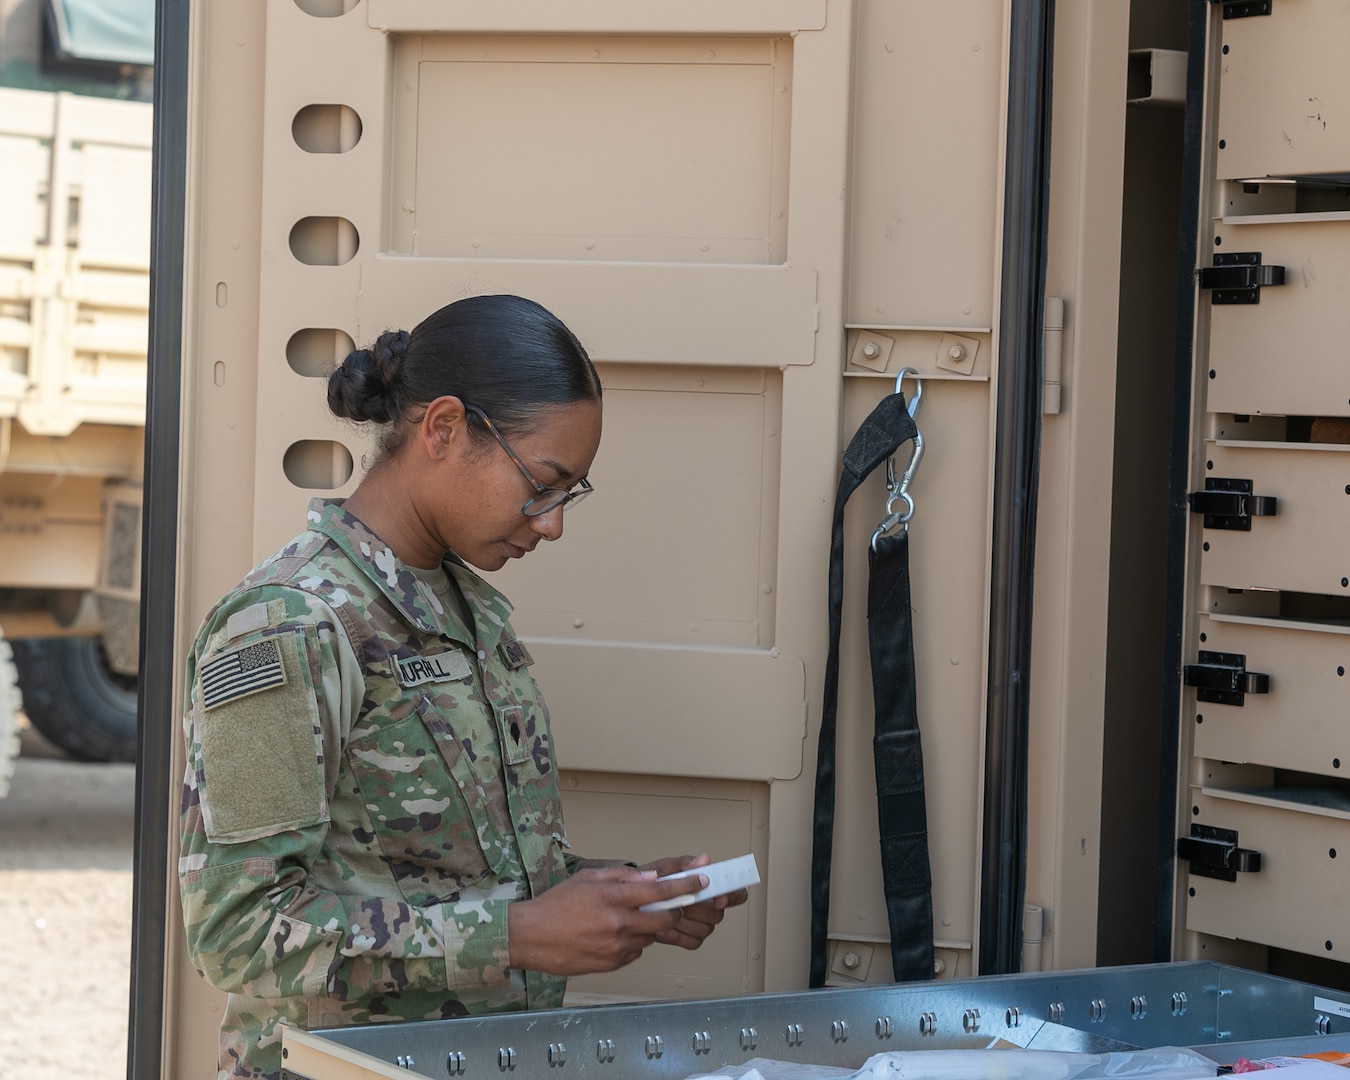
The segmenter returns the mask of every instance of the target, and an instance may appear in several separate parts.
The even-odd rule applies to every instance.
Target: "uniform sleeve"
[[[331,996],[347,1001],[382,992],[492,987],[507,984],[506,899],[417,907],[391,896],[340,895],[312,885],[311,871],[326,849],[330,801],[337,779],[345,739],[361,707],[364,685],[358,661],[332,609],[306,591],[266,586],[230,599],[205,624],[188,665],[185,726],[187,758],[181,810],[180,888],[189,954],[193,964],[217,989],[256,997]]]

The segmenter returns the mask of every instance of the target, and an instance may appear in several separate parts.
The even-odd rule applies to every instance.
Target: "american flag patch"
[[[224,654],[200,668],[201,699],[203,709],[208,710],[227,702],[263,690],[284,685],[286,680],[277,641],[270,639]]]

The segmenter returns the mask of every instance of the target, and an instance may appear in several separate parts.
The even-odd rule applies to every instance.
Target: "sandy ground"
[[[0,983],[5,989],[5,1009],[0,1021],[0,1080],[102,1080],[125,1075],[131,930],[134,803],[134,767],[129,765],[90,765],[65,760],[32,731],[23,732],[23,746],[10,794],[0,802]]]

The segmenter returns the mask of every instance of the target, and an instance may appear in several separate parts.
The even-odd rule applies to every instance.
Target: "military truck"
[[[0,193],[0,486],[0,673],[0,794],[6,789],[17,744],[18,688],[30,722],[51,741],[75,756],[95,760],[133,760],[135,752],[141,486],[149,268],[152,4],[26,3],[4,0],[0,4]]]
[[[325,415],[322,376],[351,346],[476,291],[523,292],[556,311],[585,342],[605,381],[606,436],[592,475],[598,494],[568,519],[567,537],[499,575],[551,706],[571,842],[600,858],[672,849],[757,857],[764,883],[721,929],[718,949],[688,957],[654,949],[627,970],[573,982],[572,1001],[691,998],[802,990],[817,959],[830,987],[866,987],[894,979],[881,867],[865,613],[869,539],[899,508],[880,468],[846,506],[834,822],[815,803],[829,641],[829,555],[841,453],[874,406],[921,383],[924,456],[908,482],[914,648],[932,879],[934,973],[938,978],[1207,957],[1329,985],[1347,985],[1347,764],[1344,528],[1350,482],[1336,429],[1350,413],[1341,349],[1350,143],[1341,130],[1350,11],[1332,0],[956,0],[939,4],[867,0],[520,0],[512,5],[430,0],[243,0],[161,7],[156,300],[153,317],[145,611],[154,646],[144,654],[141,858],[131,1052],[134,1075],[198,1075],[210,1067],[220,999],[186,963],[173,897],[183,659],[199,618],[250,566],[299,529],[308,497],[350,493],[370,447]],[[822,830],[835,841],[823,956],[812,952],[812,854]],[[1110,1013],[1167,1022],[1167,1002],[1136,990]]]

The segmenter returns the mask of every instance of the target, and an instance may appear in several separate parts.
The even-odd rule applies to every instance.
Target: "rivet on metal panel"
[[[1228,1030],[1219,1030],[1216,1034],[1216,1041],[1226,1041],[1232,1039],[1232,1032]]]
[[[921,1035],[928,1036],[935,1034],[936,1030],[936,1014],[932,1012],[924,1012],[919,1019],[919,1030]]]
[[[648,1059],[656,1059],[661,1057],[663,1053],[663,1040],[661,1036],[657,1035],[649,1035],[645,1037],[644,1044],[645,1052]]]
[[[515,1070],[517,1055],[513,1047],[503,1047],[498,1050],[499,1069],[504,1072]]]
[[[1225,988],[1217,990],[1217,996],[1222,999],[1223,998],[1231,997],[1234,991],[1230,988]]]
[[[804,1038],[804,1030],[801,1024],[790,1024],[786,1025],[785,1038],[788,1046],[801,1046]]]
[[[449,1075],[454,1076],[463,1075],[465,1071],[467,1062],[466,1055],[461,1052],[452,1051],[447,1054],[447,1071]]]
[[[1130,1014],[1132,1020],[1138,1020],[1144,1018],[1147,1012],[1147,1000],[1142,994],[1131,998]]]
[[[876,1034],[879,1039],[888,1039],[892,1037],[894,1033],[894,1025],[892,1017],[888,1016],[876,1018],[875,1026]]]
[[[692,1045],[695,1055],[710,1053],[711,1047],[711,1038],[709,1032],[705,1031],[696,1031],[693,1035]]]
[[[1010,1027],[1020,1027],[1022,1020],[1023,1012],[1020,1006],[1014,1005],[1006,1009],[1005,1018],[1005,1026]]]
[[[963,1030],[967,1033],[972,1033],[979,1030],[979,1011],[975,1008],[971,1008],[964,1011],[962,1019]]]
[[[1172,1015],[1180,1017],[1186,1013],[1188,1004],[1188,999],[1186,993],[1182,992],[1174,992],[1171,997],[1171,1007]]]
[[[565,1064],[566,1060],[566,1048],[564,1043],[550,1043],[548,1049],[548,1062],[551,1067],[556,1067]]]
[[[837,1043],[841,1043],[847,1041],[849,1031],[847,1022],[843,1020],[837,1020],[832,1022],[831,1029],[832,1039]]]
[[[1331,1028],[1330,1017],[1320,1013],[1316,1015],[1314,1027],[1315,1034],[1324,1035],[1330,1034]]]
[[[605,1064],[613,1062],[615,1053],[615,1042],[611,1039],[599,1039],[597,1043],[597,1058],[600,1063]]]
[[[1065,1005],[1061,1002],[1053,1002],[1048,1006],[1047,1013],[1047,1021],[1055,1023],[1062,1023],[1065,1011]]]
[[[754,1050],[757,1045],[757,1041],[758,1037],[756,1029],[752,1027],[742,1028],[740,1032],[740,1045],[742,1050],[747,1051]]]

